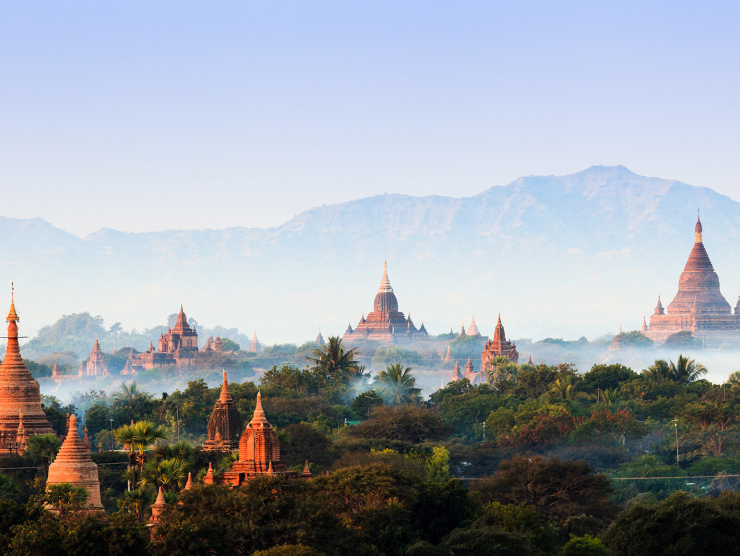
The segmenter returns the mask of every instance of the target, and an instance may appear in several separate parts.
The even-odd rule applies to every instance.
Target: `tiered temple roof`
[[[101,348],[97,339],[96,340],[92,352],[91,352],[85,368],[85,375],[90,376],[103,376],[108,375],[108,366]]]
[[[92,461],[89,448],[79,436],[77,429],[77,419],[74,414],[69,417],[68,431],[61,448],[56,457],[49,467],[47,486],[62,483],[70,483],[76,487],[84,487],[88,494],[85,511],[104,511],[100,496],[100,489],[97,465]]]
[[[23,362],[19,347],[17,322],[20,321],[12,298],[10,309],[6,320],[8,324],[7,344],[5,356],[0,367],[0,455],[17,453],[22,439],[16,437],[22,420],[22,429],[26,437],[37,434],[54,433],[53,429],[41,407],[41,397],[39,385]]]
[[[698,218],[695,227],[695,240],[679,281],[677,293],[665,311],[659,298],[654,313],[651,317],[649,326],[643,328],[646,335],[655,341],[663,341],[673,334],[683,331],[689,331],[696,337],[705,340],[706,347],[717,347],[724,343],[740,347],[740,317],[736,308],[735,314],[720,290],[720,282],[703,243],[703,226]]]
[[[403,313],[398,310],[398,302],[388,277],[387,268],[387,262],[384,262],[384,271],[379,288],[374,301],[374,310],[365,317],[364,313],[354,330],[349,325],[343,336],[345,342],[355,340],[374,340],[387,343],[409,342],[416,338],[428,336],[424,328],[417,329],[410,318],[406,318]]]
[[[519,358],[519,354],[516,349],[516,345],[506,339],[504,328],[501,322],[501,318],[499,313],[493,339],[486,342],[481,356],[482,360],[482,371],[487,371],[492,365],[496,357],[503,356],[509,359],[514,363],[518,363]]]
[[[149,349],[135,357],[132,351],[124,369],[125,374],[135,374],[138,370],[147,369],[169,365],[175,365],[179,368],[189,368],[192,359],[199,350],[197,330],[188,324],[187,318],[181,305],[174,328],[168,328],[167,334],[161,334],[156,349],[151,342]]]
[[[208,424],[208,438],[203,445],[203,450],[208,451],[232,451],[238,448],[243,422],[229,391],[226,372],[224,370],[223,377],[223,384],[219,399],[216,403]]]

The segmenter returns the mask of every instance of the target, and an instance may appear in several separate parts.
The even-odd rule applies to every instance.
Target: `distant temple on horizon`
[[[418,330],[413,323],[410,316],[406,318],[403,313],[398,310],[398,302],[390,283],[387,273],[387,262],[384,262],[384,272],[379,289],[374,301],[374,309],[365,318],[364,313],[355,329],[349,324],[343,336],[343,342],[373,340],[388,344],[407,343],[419,338],[426,338],[428,335],[423,323]]]
[[[495,358],[500,356],[505,357],[514,363],[518,365],[519,358],[519,354],[516,348],[516,344],[506,340],[504,328],[501,321],[500,312],[499,314],[493,339],[488,341],[484,344],[484,348],[481,355],[482,365],[482,372],[486,372],[489,368],[493,366]]]
[[[697,219],[695,230],[695,242],[679,280],[678,292],[665,311],[661,302],[660,295],[649,325],[643,320],[642,333],[656,342],[662,342],[675,333],[686,331],[691,332],[694,337],[702,339],[706,347],[718,347],[725,343],[740,348],[740,298],[733,312],[730,305],[721,293],[719,278],[713,267],[703,244],[701,220]]]
[[[167,334],[160,333],[157,349],[151,342],[148,350],[135,356],[132,351],[121,374],[133,374],[142,369],[151,369],[168,365],[175,365],[179,368],[190,367],[191,360],[199,350],[197,330],[189,326],[182,305],[174,328],[169,329]]]

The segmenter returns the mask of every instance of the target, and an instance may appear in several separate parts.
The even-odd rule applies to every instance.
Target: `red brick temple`
[[[168,334],[161,334],[156,349],[151,342],[148,350],[136,356],[131,353],[124,369],[126,374],[133,374],[142,369],[149,369],[171,365],[175,365],[179,368],[189,368],[192,359],[199,350],[198,345],[198,336],[197,331],[189,326],[182,305],[174,328],[168,330]]]
[[[70,483],[76,487],[82,487],[88,492],[88,499],[83,511],[90,512],[104,512],[100,495],[100,488],[97,464],[92,461],[90,454],[90,447],[80,437],[77,430],[77,419],[75,414],[69,415],[68,431],[61,448],[48,470],[47,486],[62,483]]]
[[[243,425],[243,421],[229,391],[226,371],[223,375],[223,384],[219,399],[216,403],[208,424],[208,438],[203,444],[202,449],[206,451],[232,451],[239,448],[239,441]]]
[[[406,318],[403,313],[398,310],[398,302],[390,283],[387,272],[387,263],[384,263],[384,272],[379,289],[374,301],[374,310],[368,314],[366,319],[363,314],[354,331],[349,324],[343,336],[343,342],[348,342],[360,340],[373,340],[388,344],[407,343],[418,338],[426,338],[428,334],[423,323],[418,330],[413,323],[410,316]]]
[[[93,349],[86,364],[84,375],[87,376],[108,376],[108,367],[104,355],[97,339],[96,340]]]
[[[226,471],[218,478],[214,476],[211,467],[204,479],[205,484],[213,484],[218,483],[230,485],[234,487],[241,486],[254,477],[266,475],[274,476],[281,475],[290,478],[302,478],[306,479],[312,477],[307,465],[302,473],[288,471],[286,464],[281,460],[279,439],[266,418],[261,401],[261,393],[258,392],[255,411],[252,419],[247,425],[241,436],[238,449],[239,457],[238,461],[234,463],[230,471]]]
[[[495,330],[493,339],[486,342],[481,356],[482,362],[482,372],[487,371],[492,365],[496,357],[501,356],[505,357],[514,363],[518,363],[519,358],[519,354],[516,349],[516,344],[506,340],[504,328],[501,322],[500,313],[499,315]]]
[[[725,343],[740,348],[740,300],[733,313],[731,307],[720,291],[719,278],[713,267],[703,243],[702,224],[698,218],[695,228],[695,241],[684,269],[680,276],[677,294],[665,311],[659,298],[648,327],[643,326],[644,334],[657,342],[664,342],[670,335],[683,331],[690,331],[694,337],[702,339],[706,347],[718,347]]]
[[[40,386],[23,362],[19,347],[17,322],[20,320],[16,311],[13,298],[6,320],[8,324],[7,344],[5,356],[0,367],[0,456],[21,453],[29,436],[38,434],[55,433],[41,406]]]

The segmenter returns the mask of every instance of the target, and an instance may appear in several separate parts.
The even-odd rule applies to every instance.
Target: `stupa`
[[[455,365],[455,366],[453,370],[451,380],[452,382],[461,380],[463,377],[461,374],[459,365],[457,361],[456,360]]]
[[[224,370],[223,375],[223,384],[219,399],[215,405],[208,424],[208,438],[203,444],[203,450],[208,451],[231,451],[236,450],[239,446],[239,440],[243,425],[243,421],[230,394],[228,385],[226,372]]]
[[[104,511],[101,500],[97,465],[92,461],[89,449],[80,437],[77,430],[77,418],[73,413],[69,418],[69,424],[67,434],[60,450],[55,459],[49,467],[47,482],[47,487],[54,484],[69,483],[76,487],[84,487],[88,495],[85,511],[92,512]]]
[[[488,341],[484,344],[484,348],[481,355],[482,363],[482,372],[486,372],[492,365],[496,357],[501,356],[505,357],[514,363],[518,363],[519,358],[519,354],[516,349],[516,344],[506,340],[504,328],[502,324],[500,315],[499,313],[493,339]]]
[[[263,350],[262,345],[259,341],[256,334],[256,330],[255,330],[250,344],[249,351],[251,353],[258,353],[256,354],[262,353]]]
[[[725,344],[740,348],[740,300],[733,313],[731,307],[721,292],[719,278],[713,267],[703,243],[703,226],[698,218],[695,227],[695,241],[683,271],[680,276],[677,294],[665,311],[659,297],[658,303],[647,327],[643,326],[644,334],[658,343],[664,341],[671,335],[683,331],[689,331],[697,338],[702,339],[706,347],[718,347]]]
[[[5,356],[0,367],[0,455],[17,454],[20,448],[19,443],[24,439],[17,438],[22,416],[22,428],[25,437],[38,434],[53,433],[54,431],[41,406],[41,397],[39,385],[23,362],[19,347],[17,323],[20,319],[15,308],[13,294],[9,312],[6,319],[8,325],[7,344]]]
[[[292,478],[299,478],[299,473],[289,471],[280,454],[280,445],[277,435],[266,418],[261,401],[261,393],[258,392],[255,411],[252,419],[247,425],[241,437],[239,444],[239,459],[233,465],[230,471],[223,472],[218,480],[209,469],[204,479],[205,484],[214,484],[216,481],[234,486],[240,486],[252,478],[264,475],[280,475]]]
[[[387,270],[387,262],[384,262],[384,271],[379,289],[374,301],[374,310],[364,318],[364,314],[354,330],[349,325],[343,336],[343,342],[348,342],[360,340],[373,340],[388,344],[407,343],[415,339],[428,337],[424,326],[417,330],[410,317],[406,318],[403,313],[398,310],[398,302],[388,277]]]

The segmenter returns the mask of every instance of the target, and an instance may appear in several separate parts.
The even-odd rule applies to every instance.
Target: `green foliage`
[[[308,362],[314,365],[310,369],[330,382],[334,384],[346,384],[358,378],[362,375],[362,367],[356,359],[357,350],[354,348],[347,350],[344,349],[341,338],[337,337],[328,337],[326,345],[314,350],[313,355],[306,358]]]
[[[541,517],[539,513],[529,506],[523,505],[502,504],[495,502],[486,507],[485,512],[478,519],[474,525],[478,527],[493,527],[507,532],[520,534],[528,538],[533,546],[544,552],[551,552],[554,548],[557,535],[555,529],[551,523]]]
[[[416,443],[427,441],[443,440],[451,431],[439,415],[419,406],[401,406],[394,408],[378,408],[374,410],[372,418],[346,430],[349,435],[358,438],[378,438]]]
[[[587,372],[583,376],[584,385],[587,390],[592,391],[598,388],[603,391],[617,388],[623,383],[638,378],[639,375],[629,368],[618,363],[609,365],[595,365]]]
[[[439,446],[432,447],[432,455],[427,458],[426,463],[426,478],[428,482],[435,483],[446,483],[450,478],[449,461],[450,463],[450,453],[446,448]]]
[[[654,344],[653,340],[647,337],[639,331],[632,331],[628,332],[622,332],[618,334],[622,347],[645,348],[651,348]]]
[[[702,348],[703,344],[702,340],[694,337],[690,331],[680,331],[671,335],[665,340],[664,345],[665,348]]]
[[[402,364],[394,364],[388,366],[378,374],[375,380],[375,384],[385,402],[390,405],[399,405],[419,402],[421,389],[416,387],[416,380],[411,373],[410,367],[404,369]]]
[[[281,456],[288,465],[302,468],[305,461],[324,467],[330,465],[334,458],[331,443],[327,436],[314,427],[304,423],[286,425],[281,431],[287,435],[286,441],[281,441]]]
[[[450,353],[452,359],[465,360],[469,357],[479,360],[484,346],[485,340],[480,336],[472,336],[466,335],[457,337],[449,343]]]
[[[77,487],[67,482],[62,483],[47,485],[44,500],[46,503],[56,509],[60,515],[64,515],[70,512],[74,512],[81,509],[86,504],[88,496],[87,490],[82,487]]]
[[[437,411],[454,430],[457,436],[465,438],[480,438],[479,424],[486,420],[490,413],[502,403],[492,388],[487,384],[472,386],[467,378],[462,380],[449,383],[446,387],[433,393],[430,397],[431,402],[436,405]]]
[[[571,535],[569,540],[563,547],[560,552],[560,556],[606,556],[607,550],[603,543],[599,539],[587,534],[582,536]]]
[[[263,550],[255,551],[251,556],[322,556],[323,553],[301,544],[286,544]]]
[[[362,393],[356,396],[351,405],[351,409],[359,416],[362,418],[370,418],[371,410],[376,407],[384,405],[383,398],[374,389]]]
[[[421,364],[423,360],[422,356],[418,352],[404,348],[398,345],[385,345],[377,348],[370,362],[374,368],[395,364],[399,364],[403,366],[407,366]]]
[[[241,350],[241,346],[237,342],[225,337],[221,337],[221,341],[224,351],[232,351],[236,352]]]
[[[740,516],[735,512],[725,511],[717,501],[692,497],[685,493],[679,492],[660,502],[644,504],[634,504],[624,511],[609,528],[604,536],[605,543],[612,552],[627,556],[653,556],[657,554],[682,554],[700,556],[736,554],[740,538]]]
[[[38,363],[34,361],[23,359],[24,363],[31,373],[33,377],[37,379],[39,378],[50,377],[52,373],[53,366]]]

